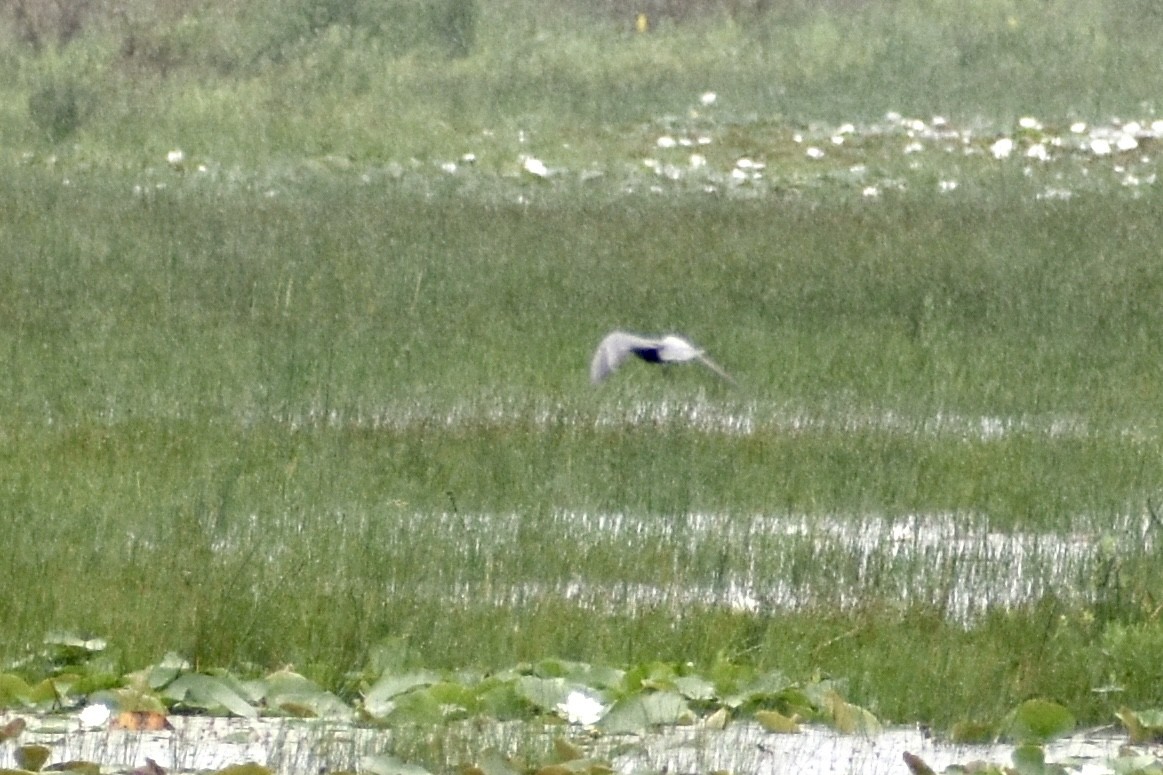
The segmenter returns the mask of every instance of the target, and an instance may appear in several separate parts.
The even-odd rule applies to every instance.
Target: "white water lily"
[[[1092,138],[1090,142],[1090,150],[1096,155],[1109,155],[1112,151],[1111,143],[1107,140],[1102,138]]]
[[[537,177],[544,178],[548,177],[550,173],[548,168],[543,161],[531,156],[523,156],[521,159],[522,168],[526,172]]]
[[[606,707],[597,699],[583,692],[574,690],[569,693],[564,702],[556,704],[555,710],[569,723],[588,726],[597,723],[605,713]]]
[[[1035,159],[1041,161],[1048,161],[1050,157],[1047,147],[1044,143],[1036,143],[1028,148],[1025,154],[1027,158]]]
[[[1133,134],[1127,132],[1123,132],[1118,137],[1116,141],[1116,146],[1119,151],[1124,152],[1136,149],[1139,145],[1137,140]]]
[[[98,703],[86,706],[79,714],[79,720],[82,727],[88,729],[93,729],[105,726],[109,721],[111,714],[109,707],[103,704]]]

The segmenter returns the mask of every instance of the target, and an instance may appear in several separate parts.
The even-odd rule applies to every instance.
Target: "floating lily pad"
[[[30,687],[24,679],[14,674],[5,673],[0,675],[0,707],[20,707],[29,703]]]
[[[642,733],[655,726],[693,723],[695,717],[689,707],[685,698],[674,692],[655,692],[637,695],[620,700],[601,718],[596,727],[609,734]]]
[[[1057,703],[1041,699],[1035,699],[1024,702],[1008,714],[1002,724],[1003,733],[1011,739],[1020,742],[1036,743],[1043,742],[1068,734],[1075,728],[1075,719],[1068,709]]]
[[[35,772],[40,770],[48,760],[51,752],[48,747],[41,745],[25,745],[17,748],[14,752],[14,757],[17,764],[22,769]]]
[[[221,677],[197,673],[189,673],[181,675],[166,687],[160,695],[185,706],[202,709],[212,713],[226,712],[244,718],[253,718],[258,716],[257,710],[226,680]]]
[[[232,765],[217,771],[214,775],[272,775],[272,771],[266,767],[252,762],[236,765]]]
[[[1134,711],[1123,706],[1116,714],[1127,730],[1131,743],[1135,744],[1163,742],[1163,710],[1155,709],[1140,711]]]
[[[0,742],[18,737],[26,729],[26,721],[22,718],[15,718],[0,728]]]
[[[541,678],[534,676],[522,676],[513,683],[518,694],[539,710],[546,712],[553,712],[557,706],[565,701],[572,687],[562,678]]]
[[[760,710],[755,712],[755,719],[766,731],[785,734],[798,733],[800,728],[794,718],[782,714],[777,711],[771,710]]]
[[[71,760],[54,764],[44,768],[44,772],[56,772],[71,773],[74,775],[100,775],[101,771],[100,765],[94,762],[81,760]]]
[[[833,727],[845,734],[871,734],[881,731],[881,724],[874,714],[863,708],[847,702],[836,691],[828,691],[824,697],[824,709]]]
[[[996,729],[993,724],[986,722],[964,720],[954,724],[950,730],[949,737],[952,742],[967,744],[983,744],[992,741],[996,736]]]
[[[426,686],[436,683],[441,680],[439,675],[430,671],[417,671],[398,675],[394,674],[381,676],[364,695],[363,708],[372,718],[386,718],[396,707],[395,698],[417,687]]]

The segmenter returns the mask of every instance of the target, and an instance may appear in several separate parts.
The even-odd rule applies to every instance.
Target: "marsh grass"
[[[1037,693],[1066,698],[1096,719],[1107,709],[1088,690],[1119,666],[1086,644],[1107,621],[1137,621],[1158,584],[1151,541],[1120,543],[1115,575],[1097,559],[1064,569],[1049,554],[1033,577],[1057,583],[1040,604],[1004,601],[967,630],[949,606],[964,560],[942,555],[860,560],[839,532],[788,538],[743,527],[755,514],[859,522],[871,516],[950,514],[1000,530],[1102,536],[1132,528],[1158,490],[1159,321],[1156,202],[1092,197],[1047,206],[1003,192],[953,203],[917,196],[880,208],[845,202],[757,203],[627,197],[613,204],[561,195],[525,207],[312,178],[273,195],[169,181],[146,197],[132,194],[134,176],[82,174],[68,185],[34,168],[4,178],[3,343],[5,555],[0,559],[6,654],[18,655],[54,627],[110,634],[127,669],[175,648],[202,665],[296,663],[336,687],[381,638],[405,637],[418,664],[494,666],[549,655],[620,664],[659,658],[711,664],[723,654],[805,675],[821,669],[850,679],[854,696],[890,718],[946,718]],[[585,364],[599,336],[611,327],[683,331],[710,348],[743,384],[734,391],[697,368],[658,372],[633,363],[599,391],[586,384]],[[739,578],[759,579],[758,609],[716,603]],[[602,513],[641,524],[632,532],[576,526]],[[698,515],[723,515],[722,542],[704,540]],[[785,585],[813,591],[801,606],[783,606],[777,591]],[[981,560],[976,576],[1004,577],[1008,569]],[[1127,698],[1151,693],[1129,678]]]
[[[1161,326],[1158,193],[1123,187],[1112,162],[1030,168],[934,151],[911,163],[883,136],[857,142],[879,173],[924,182],[869,201],[840,165],[820,175],[787,137],[801,124],[881,117],[887,109],[1005,121],[1030,112],[1065,122],[1123,110],[1152,114],[1159,17],[1140,5],[1129,29],[1124,4],[993,3],[791,8],[744,25],[713,12],[633,37],[622,19],[530,13],[523,3],[482,5],[469,47],[452,57],[435,42],[387,40],[358,19],[271,27],[257,5],[155,25],[133,18],[134,52],[112,23],[37,53],[12,47],[0,59],[0,133],[28,156],[5,161],[0,183],[0,515],[0,656],[20,657],[52,629],[71,627],[111,638],[123,669],[136,669],[174,648],[204,667],[294,664],[344,692],[382,638],[405,638],[418,665],[491,667],[549,655],[600,662],[748,660],[804,677],[821,671],[848,679],[853,698],[891,719],[955,720],[1040,694],[1068,700],[1081,718],[1099,719],[1110,709],[1092,687],[1120,681],[1118,703],[1159,702],[1139,652],[1157,639],[1157,525],[1147,517],[1160,488]],[[716,135],[708,154],[717,165],[769,149],[774,181],[765,195],[680,190],[655,196],[641,162],[661,133],[705,126]],[[688,334],[740,379],[737,391],[697,368],[656,370],[634,363],[597,391],[585,379],[591,348],[611,328]],[[1023,567],[1037,595],[989,598],[970,622],[955,615],[962,578],[1004,579],[1011,566],[990,554],[989,534],[1080,536],[1094,556],[1058,565],[1051,541]],[[831,527],[936,516],[980,527],[974,568],[959,554],[866,552]],[[591,187],[567,174],[546,181],[515,177],[517,155],[553,152],[552,163],[618,171]],[[1065,175],[1087,183],[1068,201],[1037,200],[1038,188]],[[486,175],[441,175],[432,164],[470,151]],[[756,606],[724,604],[741,578],[759,587]],[[776,517],[808,525],[791,537],[753,527]],[[931,195],[950,168],[963,185],[953,197]],[[72,107],[28,98],[51,87],[72,96]],[[694,106],[705,89],[720,92],[718,113]],[[785,606],[783,588],[813,593]],[[174,147],[191,159],[161,167]],[[728,539],[707,541],[708,520]]]
[[[189,9],[127,2],[107,18],[95,17],[65,43],[26,48],[20,30],[4,29],[12,50],[1,63],[7,85],[0,93],[4,134],[39,147],[77,143],[100,157],[139,153],[157,158],[176,145],[230,165],[268,158],[333,155],[362,160],[427,158],[460,151],[489,132],[506,158],[522,152],[544,153],[567,143],[584,156],[617,147],[603,131],[688,113],[700,93],[713,89],[736,120],[770,116],[790,123],[872,121],[889,111],[1008,123],[1022,115],[1049,116],[1061,121],[1129,114],[1148,108],[1158,92],[1157,43],[1163,19],[1151,5],[1123,0],[1049,7],[1032,1],[865,3],[853,4],[775,3],[767,14],[734,18],[706,2],[709,11],[678,19],[661,18],[649,35],[631,33],[636,9],[606,16],[565,3],[477,2],[470,30],[458,29],[454,2],[346,4],[300,0],[289,4],[207,2]],[[84,96],[81,113],[40,108],[28,112],[30,97],[48,92]]]

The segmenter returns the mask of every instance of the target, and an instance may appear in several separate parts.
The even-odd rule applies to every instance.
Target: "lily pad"
[[[387,674],[380,677],[365,694],[362,707],[373,718],[386,718],[396,707],[395,698],[417,687],[432,685],[442,679],[439,675],[430,671],[423,670],[402,674]]]
[[[1116,714],[1127,730],[1131,744],[1151,743],[1163,741],[1163,710],[1155,709],[1140,711],[1135,711],[1123,706]]]
[[[25,705],[29,702],[30,688],[22,677],[9,673],[0,674],[0,707],[19,707]]]
[[[167,686],[161,695],[188,707],[204,709],[212,713],[226,711],[233,715],[245,718],[254,718],[258,716],[257,710],[226,680],[221,677],[197,673],[188,673],[180,676]]]
[[[48,760],[51,752],[48,747],[41,745],[25,745],[17,748],[14,752],[14,757],[17,764],[22,769],[35,772],[40,770]]]
[[[618,701],[602,718],[596,726],[601,730],[609,734],[640,734],[655,726],[685,724],[694,722],[695,718],[686,701],[680,694],[673,692],[653,692],[626,698]]]
[[[871,734],[881,731],[881,724],[874,714],[865,709],[853,704],[849,703],[833,690],[826,693],[824,697],[824,708],[833,727],[845,734]]]
[[[799,727],[795,719],[773,710],[760,710],[755,712],[755,719],[766,731],[785,734],[799,733]]]
[[[214,775],[273,775],[270,769],[256,763],[250,762],[236,765],[231,765],[214,773]]]
[[[564,678],[541,678],[534,676],[523,676],[514,681],[514,687],[518,695],[538,709],[544,712],[551,712],[568,697],[571,687]]]
[[[1023,743],[1040,743],[1068,734],[1074,730],[1076,724],[1074,716],[1064,706],[1048,700],[1033,699],[1024,702],[1008,714],[1002,724],[1004,734],[1015,741]]]

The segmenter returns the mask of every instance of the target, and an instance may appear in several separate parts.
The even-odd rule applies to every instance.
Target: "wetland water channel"
[[[639,551],[671,564],[669,583],[583,578],[563,573],[557,577],[500,585],[475,578],[433,579],[414,592],[471,604],[518,605],[547,597],[563,598],[602,613],[662,607],[721,606],[743,611],[797,610],[820,605],[851,607],[874,593],[877,598],[937,605],[955,620],[968,622],[988,608],[1013,606],[1035,601],[1048,594],[1085,604],[1099,574],[1121,554],[1149,549],[1153,539],[1150,517],[1127,515],[1098,531],[1086,528],[1066,533],[1005,532],[992,529],[987,519],[968,513],[915,514],[902,517],[690,514],[672,518],[563,511],[537,519],[537,528],[579,560],[591,553],[615,553],[632,559]],[[503,557],[506,546],[518,545],[520,532],[531,528],[523,515],[480,515],[447,513],[404,516],[400,529],[459,536],[459,551],[476,558]]]
[[[172,717],[173,730],[150,732],[83,729],[75,717],[47,717],[31,723],[22,742],[44,744],[51,749],[50,763],[81,760],[101,763],[105,771],[127,770],[144,764],[147,756],[169,772],[213,771],[235,763],[256,762],[283,774],[360,770],[362,760],[393,750],[399,730],[354,727],[350,724],[317,720]],[[673,727],[644,736],[619,735],[588,740],[584,745],[588,756],[610,763],[617,773],[700,773],[723,771],[737,773],[818,775],[906,773],[902,755],[907,751],[922,757],[934,770],[975,761],[1009,765],[1013,751],[1010,745],[953,745],[933,741],[916,728],[893,728],[871,735],[841,735],[829,729],[806,727],[796,734],[772,734],[753,723],[740,723],[715,731],[693,727]],[[551,750],[554,738],[589,738],[581,728],[518,722],[486,724],[468,721],[423,733],[425,737],[441,737],[450,770],[474,760],[489,748],[505,754],[533,750]],[[1065,764],[1070,771],[1096,774],[1114,772],[1109,763],[1126,743],[1126,735],[1103,728],[1056,741],[1046,747],[1047,761]],[[0,751],[0,767],[14,767],[11,748]]]

